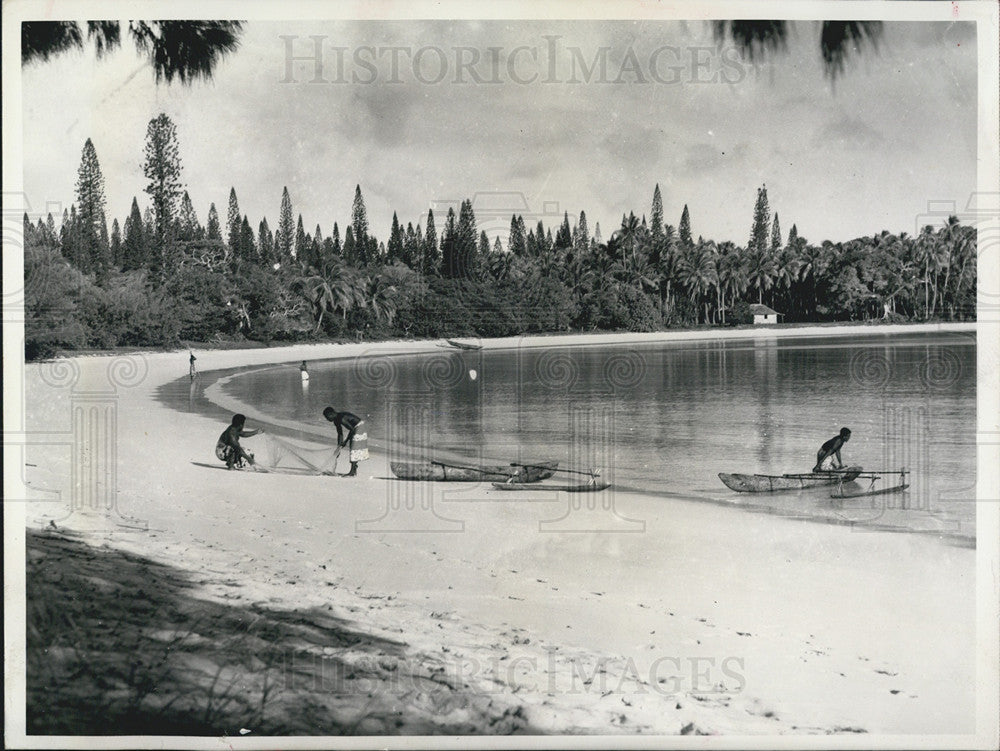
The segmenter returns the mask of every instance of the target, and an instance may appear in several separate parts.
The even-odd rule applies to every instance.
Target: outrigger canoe
[[[390,462],[390,468],[397,478],[411,480],[474,482],[499,481],[509,481],[521,483],[533,483],[551,477],[558,466],[558,462],[545,462],[528,465],[488,466],[464,466],[432,461],[423,462]]]
[[[719,473],[719,477],[726,486],[737,492],[773,492],[787,490],[796,490],[819,486],[850,482],[862,474],[863,470],[861,466],[852,466],[841,470],[779,475],[747,474],[735,474]]]
[[[465,343],[450,339],[444,340],[451,346],[459,349],[468,350],[481,350],[482,346],[481,345]]]

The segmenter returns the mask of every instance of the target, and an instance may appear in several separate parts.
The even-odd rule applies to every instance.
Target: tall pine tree
[[[112,224],[112,229],[110,239],[110,256],[112,265],[117,268],[121,268],[122,262],[122,236],[119,223],[116,217]],[[51,220],[51,213],[49,217]]]
[[[46,238],[48,242],[54,245],[58,243],[58,234],[56,230],[53,216],[51,212],[48,212],[46,220]]]
[[[340,257],[343,251],[340,236],[339,225],[335,222],[331,236],[332,246],[332,252],[336,257]]]
[[[439,272],[440,268],[440,257],[438,247],[438,238],[436,230],[433,209],[429,209],[425,234],[423,242],[421,266],[422,271],[425,276],[430,276]]]
[[[457,263],[455,275],[465,278],[473,278],[477,275],[479,266],[478,257],[478,228],[471,200],[466,198],[460,205],[457,230],[458,240],[456,259]]]
[[[689,211],[685,203],[683,210],[678,230],[680,241],[683,247],[690,248],[694,246],[692,235]]]
[[[239,254],[241,246],[242,228],[242,216],[239,208],[237,196],[234,187],[231,187],[228,203],[227,224],[227,243],[230,249],[233,254]]]
[[[275,234],[275,251],[278,256],[277,262],[284,264],[291,260],[293,253],[295,238],[295,228],[291,201],[287,185],[283,190],[280,207],[278,227]]]
[[[194,209],[193,204],[187,191],[184,191],[181,201],[177,227],[177,239],[187,242],[201,239],[201,229]]]
[[[775,212],[772,224],[771,239],[770,249],[773,254],[777,253],[782,247],[782,239],[778,214],[779,213]]]
[[[220,241],[221,243],[222,238],[220,222],[217,210],[214,203],[212,203],[208,212],[206,230],[206,238],[211,241]]]
[[[442,263],[441,267],[442,275],[446,278],[459,278],[462,272],[462,266],[460,258],[460,243],[456,216],[453,208],[449,207],[441,242]]]
[[[122,270],[127,271],[145,268],[148,264],[148,254],[149,248],[143,219],[137,200],[134,196],[129,216],[124,223],[124,232],[121,263]]]
[[[554,242],[555,249],[564,250],[572,247],[572,234],[568,217],[568,212],[564,212],[564,218],[557,233]]]
[[[574,240],[574,247],[577,252],[582,252],[587,250],[590,242],[587,217],[584,211],[581,211],[577,225]]]
[[[420,241],[419,230],[415,230],[411,222],[408,222],[403,241],[403,262],[411,268],[418,269],[417,262],[420,256]]]
[[[357,250],[352,226],[348,225],[346,229],[342,253],[343,257],[348,263],[352,263],[356,256]]]
[[[260,264],[266,268],[271,267],[275,261],[274,252],[274,239],[265,216],[259,224],[258,233],[258,256]]]
[[[352,226],[357,255],[356,260],[363,264],[368,262],[369,238],[369,228],[366,208],[359,184],[357,185],[352,207]]]
[[[143,168],[144,174],[148,181],[145,191],[150,195],[153,224],[153,266],[163,280],[172,273],[172,260],[169,256],[169,247],[175,222],[178,201],[182,190],[181,175],[181,166],[176,128],[173,122],[164,112],[148,123]]]
[[[402,230],[400,226],[396,212],[394,212],[391,227],[389,240],[386,247],[388,259],[387,259],[390,264],[404,261],[404,238]]]
[[[245,214],[241,222],[239,252],[240,260],[248,264],[255,263],[259,260],[255,237],[247,216]]]
[[[770,216],[766,188],[766,184],[757,190],[757,198],[755,204],[753,222],[750,238],[748,244],[748,252],[752,255],[764,256],[769,250]]]
[[[650,219],[650,229],[653,241],[655,242],[663,238],[664,224],[664,215],[662,198],[658,182],[655,186],[653,195]]]
[[[76,186],[77,204],[77,221],[73,260],[79,269],[85,273],[103,274],[111,264],[106,232],[104,180],[93,143],[88,137],[84,145]]]
[[[324,250],[325,242],[322,234],[320,225],[317,224],[313,235],[311,239],[310,250],[310,266],[318,273],[323,272],[324,260]]]
[[[294,251],[294,255],[298,262],[304,266],[308,264],[308,245],[302,217],[300,213],[298,217],[295,234]]]
[[[525,227],[523,217],[512,214],[508,240],[508,251],[518,256],[523,257],[527,254]]]

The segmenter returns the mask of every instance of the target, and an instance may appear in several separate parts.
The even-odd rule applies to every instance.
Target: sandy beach
[[[977,652],[977,550],[942,539],[805,522],[686,500],[614,493],[612,508],[591,508],[565,495],[497,494],[478,486],[423,484],[408,507],[372,428],[372,458],[353,479],[223,471],[211,452],[224,425],[213,417],[174,410],[156,396],[163,385],[186,375],[186,351],[115,357],[89,356],[24,367],[23,476],[6,475],[6,496],[28,501],[6,506],[8,572],[17,558],[28,563],[28,602],[65,598],[78,634],[99,622],[98,603],[126,604],[112,652],[150,654],[161,648],[159,676],[185,699],[165,709],[167,691],[149,691],[138,703],[167,728],[181,716],[189,721],[174,733],[253,738],[260,735],[539,734],[771,736],[793,734],[839,735],[839,744],[866,745],[863,734],[895,735],[900,746],[912,745],[913,735],[934,736],[943,745],[970,745],[985,727],[977,724],[977,673],[991,654]],[[438,351],[438,342],[390,342],[242,350],[195,350],[201,372],[285,362]],[[78,490],[91,480],[74,470],[74,412],[100,409],[112,454],[96,497]],[[707,338],[704,331],[481,341],[483,347],[532,347]],[[711,332],[711,337],[844,335],[850,327]],[[269,426],[266,405],[233,405],[218,389],[205,395]],[[925,330],[974,332],[975,324],[939,325]],[[29,713],[27,730],[47,726],[45,717]],[[67,672],[81,650],[53,661]],[[607,531],[579,531],[598,518]],[[93,659],[106,639],[82,650]],[[27,528],[29,538],[11,542],[11,533]],[[48,616],[49,629],[60,631],[59,618]],[[156,727],[129,730],[154,735]]]

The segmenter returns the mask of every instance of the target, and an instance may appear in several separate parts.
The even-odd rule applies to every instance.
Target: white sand
[[[30,446],[25,455],[29,502],[23,508],[26,524],[82,531],[88,538],[192,570],[206,580],[205,596],[282,608],[326,607],[355,621],[359,628],[404,639],[415,662],[435,662],[461,678],[471,692],[491,692],[499,707],[519,707],[533,728],[548,732],[677,734],[698,731],[714,734],[848,733],[908,734],[966,736],[976,732],[976,551],[924,536],[853,530],[680,500],[613,494],[614,512],[586,509],[591,496],[502,494],[481,486],[417,485],[415,512],[390,508],[403,484],[389,482],[385,457],[375,451],[357,479],[239,473],[195,466],[191,462],[214,462],[212,448],[224,425],[202,416],[174,411],[155,400],[156,387],[186,374],[187,352],[136,355],[146,372],[136,385],[117,388],[117,508],[71,510],[70,453],[66,445]],[[433,342],[310,346],[238,351],[196,351],[201,371],[255,364],[438,350]],[[25,367],[28,432],[54,431],[64,445],[72,401],[70,387],[52,387],[52,365]],[[704,331],[666,334],[536,338],[482,342],[489,347],[706,338]],[[110,357],[80,357],[76,391],[107,389]],[[712,336],[844,335],[852,327],[712,332]],[[968,325],[937,326],[933,330],[975,330]],[[434,513],[418,513],[423,499],[429,499]],[[616,532],[564,531],[595,526]]]

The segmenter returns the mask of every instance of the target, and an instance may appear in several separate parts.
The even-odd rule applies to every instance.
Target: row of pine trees
[[[598,224],[591,233],[585,212],[547,228],[541,220],[529,227],[522,215],[512,215],[505,244],[479,228],[472,199],[449,208],[439,232],[432,209],[421,223],[403,225],[394,212],[387,240],[381,242],[371,230],[360,185],[356,186],[350,223],[307,232],[301,213],[296,218],[287,186],[282,192],[274,229],[265,217],[254,227],[231,188],[224,220],[213,202],[202,225],[184,185],[177,129],[168,116],[162,113],[148,124],[141,168],[147,181],[145,209],[134,197],[127,218],[107,224],[104,180],[92,140],[84,144],[76,185],[76,201],[56,223],[54,216],[25,221],[26,353],[33,358],[80,347],[168,346],[180,343],[255,339],[266,342],[322,338],[514,334],[558,330],[652,330],[667,326],[748,322],[750,303],[769,303],[790,321],[887,320],[975,317],[976,231],[951,217],[914,235],[884,233],[843,243],[809,244],[793,224],[785,239],[777,213],[771,214],[765,185],[758,188],[747,245],[694,238],[686,204],[676,228],[666,222],[659,185],[654,188],[648,219],[630,212],[605,242]]]

